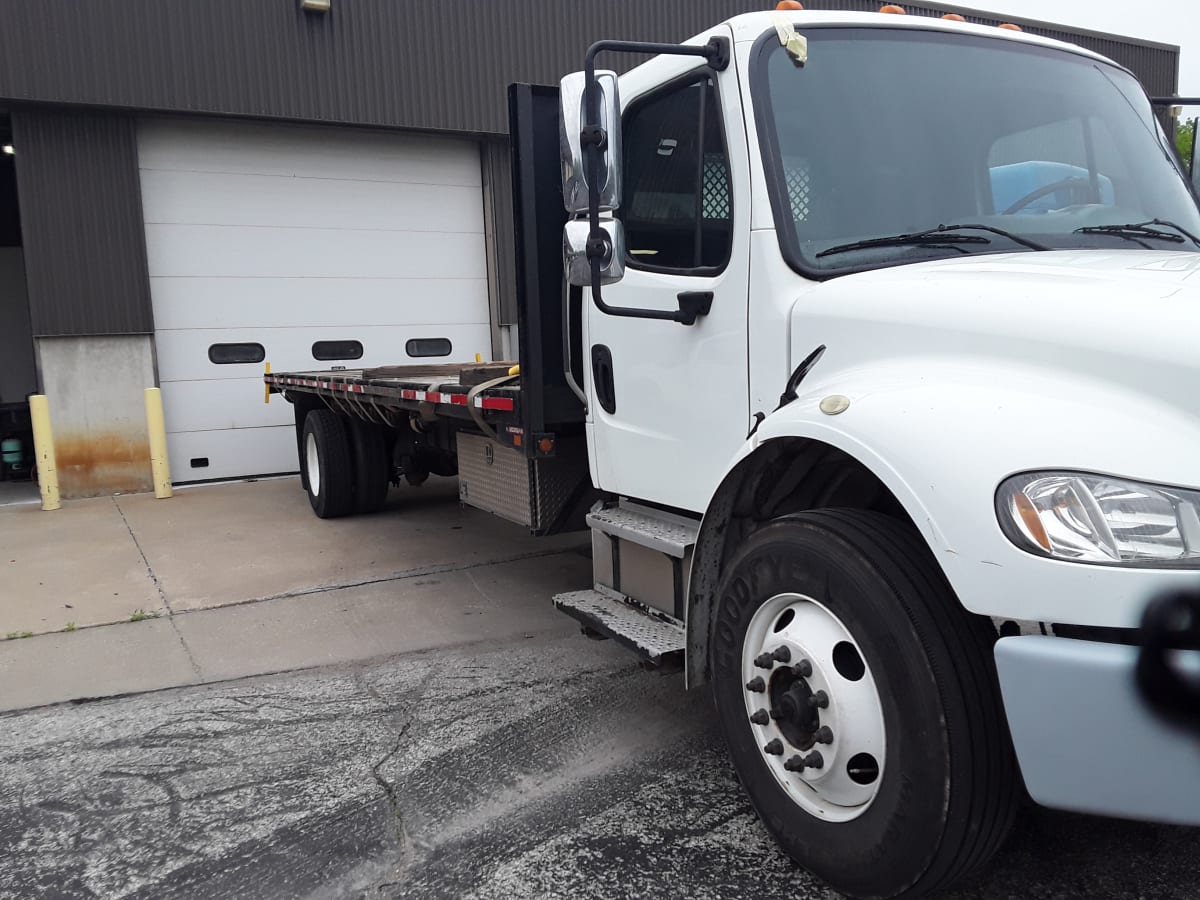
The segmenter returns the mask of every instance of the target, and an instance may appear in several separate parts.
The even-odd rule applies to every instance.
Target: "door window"
[[[675,84],[633,104],[622,119],[624,187],[619,215],[625,228],[629,265],[652,270],[713,274],[723,269],[729,258],[731,245],[732,197],[729,165],[721,120],[721,110],[713,81],[707,72],[684,82]]]

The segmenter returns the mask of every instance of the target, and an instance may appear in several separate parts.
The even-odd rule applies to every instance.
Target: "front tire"
[[[355,502],[353,471],[348,433],[343,419],[326,408],[309,411],[306,417],[301,436],[303,482],[313,510],[319,518],[334,518],[344,516],[353,511]]]
[[[721,585],[711,647],[712,682],[720,720],[738,775],[767,827],[789,856],[844,894],[862,898],[914,898],[944,887],[987,862],[1007,834],[1018,798],[1018,781],[991,660],[991,622],[965,612],[913,527],[877,513],[846,510],[808,512],[782,518],[755,533],[731,562]]]

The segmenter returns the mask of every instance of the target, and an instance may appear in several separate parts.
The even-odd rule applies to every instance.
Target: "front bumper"
[[[1134,678],[1138,649],[1134,647],[1035,635],[1003,638],[996,643],[995,654],[1005,709],[1024,780],[1033,799],[1044,806],[1082,812],[1176,824],[1200,825],[1200,738],[1164,723],[1151,712],[1136,689]],[[1188,651],[1186,663],[1200,666],[1200,651]]]

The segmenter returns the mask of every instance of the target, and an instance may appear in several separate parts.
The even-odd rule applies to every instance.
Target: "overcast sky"
[[[1100,31],[1153,40],[1181,47],[1179,91],[1181,95],[1200,96],[1200,4],[1195,0],[971,0],[965,7]],[[1197,109],[1188,109],[1187,114],[1198,115]],[[949,5],[954,0],[941,0]]]

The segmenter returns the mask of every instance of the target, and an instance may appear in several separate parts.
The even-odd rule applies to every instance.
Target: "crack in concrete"
[[[325,585],[261,597],[238,600],[214,606],[178,609],[172,609],[166,601],[166,597],[143,552],[142,558],[161,596],[170,618],[284,599],[296,598],[377,584],[423,577],[430,575],[463,573],[468,576],[473,585],[485,599],[492,601],[470,575],[470,570],[534,559],[579,553],[586,545],[557,550],[532,551],[528,553],[465,564],[444,564],[412,569],[361,581]],[[101,622],[79,625],[75,631],[109,627],[126,623],[123,619],[113,622]],[[35,634],[33,639],[61,633],[55,631]],[[135,547],[138,542],[134,536]]]
[[[112,495],[112,501],[138,552],[160,599],[160,603],[167,613],[167,620],[180,645],[184,652],[197,681],[203,681],[203,673],[193,653],[174,620],[175,614],[160,580],[154,571],[135,533],[127,519],[118,501],[117,495]]]
[[[163,607],[167,610],[168,617],[174,614],[160,580],[149,562],[147,557],[137,537],[118,502],[117,495],[112,495],[112,501],[122,520],[146,568],[148,574],[158,594]]]
[[[339,583],[295,590],[272,595],[235,601],[217,606],[177,610],[172,615],[186,615],[271,601],[311,596],[377,584],[400,581],[432,575],[463,573],[469,575],[470,570],[529,560],[578,553],[578,547],[555,550],[543,550],[463,564],[450,563],[421,567],[358,581]]]

